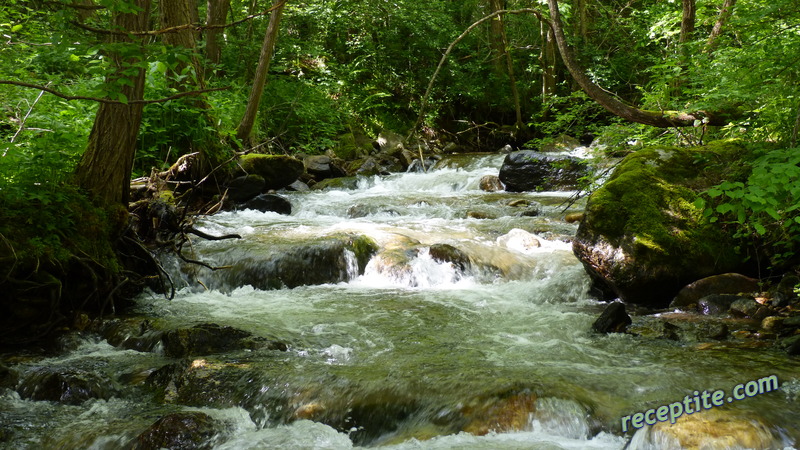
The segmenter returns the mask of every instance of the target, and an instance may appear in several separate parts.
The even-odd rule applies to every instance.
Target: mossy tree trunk
[[[696,126],[698,122],[706,125],[719,126],[727,125],[728,121],[722,114],[704,111],[687,112],[679,111],[653,111],[643,110],[624,103],[613,96],[592,81],[578,62],[571,48],[567,42],[562,24],[557,0],[548,0],[552,27],[556,42],[563,61],[569,72],[581,88],[596,102],[610,112],[624,119],[629,121],[662,128]]]
[[[144,58],[144,39],[114,34],[111,38],[113,42],[139,44],[140,52],[126,52],[126,56],[116,53],[108,55],[117,70],[106,78],[106,83],[119,87],[119,92],[128,103],[101,103],[96,114],[86,150],[79,161],[75,175],[76,184],[88,191],[101,203],[107,205],[120,204],[127,205],[129,192],[130,177],[136,148],[136,140],[141,124],[143,104],[130,102],[143,99],[144,92],[145,70],[139,65]],[[140,11],[133,13],[116,13],[113,19],[114,26],[120,29],[134,32],[147,30],[151,0],[134,0],[134,4]]]

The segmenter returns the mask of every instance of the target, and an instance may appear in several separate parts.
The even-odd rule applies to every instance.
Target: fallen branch
[[[183,92],[167,97],[151,100],[133,100],[125,102],[103,98],[83,96],[71,96],[60,92],[45,86],[10,80],[0,80],[0,85],[5,84],[35,89],[47,92],[61,98],[69,101],[76,100],[86,100],[109,104],[148,104],[161,103],[180,98],[190,96],[200,95],[206,93],[227,90],[231,87],[212,88]]]
[[[211,235],[196,229],[193,227],[191,227],[184,230],[189,233],[194,234],[205,239],[215,241],[229,239],[242,239],[241,235],[237,234],[230,234],[218,236]]]

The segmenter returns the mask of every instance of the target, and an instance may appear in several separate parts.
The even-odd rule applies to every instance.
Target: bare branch
[[[40,90],[54,95],[69,101],[76,100],[86,100],[109,104],[145,104],[161,103],[184,97],[199,95],[210,92],[221,91],[231,89],[228,87],[213,88],[182,92],[171,96],[158,99],[148,100],[134,100],[127,102],[122,102],[105,98],[82,96],[71,96],[60,92],[45,86],[38,85],[10,80],[0,80],[0,84],[12,85]]]

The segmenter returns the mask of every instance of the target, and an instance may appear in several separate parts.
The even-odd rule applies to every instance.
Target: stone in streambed
[[[761,420],[755,418],[739,416],[729,410],[710,409],[692,414],[683,414],[673,425],[669,421],[656,423],[655,426],[642,428],[636,432],[630,444],[630,448],[681,448],[704,449],[757,448],[761,449],[772,448],[784,448],[780,441]]]
[[[743,293],[750,294],[759,290],[759,280],[736,273],[726,273],[702,278],[687,285],[681,289],[671,303],[669,307],[676,308],[688,307],[698,302],[702,298],[711,295],[737,295]]]
[[[288,199],[281,196],[273,194],[261,194],[249,200],[242,205],[240,209],[249,209],[264,212],[274,212],[285,215],[290,215],[292,211],[292,206]]]
[[[710,221],[696,201],[702,191],[725,179],[735,180],[746,179],[748,173],[745,161],[753,156],[749,148],[736,141],[719,141],[700,148],[685,148],[656,146],[640,150],[628,156],[618,165],[609,179],[588,198],[584,216],[573,241],[573,251],[595,281],[609,297],[619,297],[625,302],[657,307],[666,306],[684,286],[699,279],[722,273],[737,272],[750,273],[752,264],[743,254],[736,253],[733,233]],[[742,164],[731,165],[732,160]]]
[[[98,374],[76,369],[47,368],[38,368],[25,376],[19,385],[18,392],[22,398],[38,401],[52,401],[72,405],[78,405],[89,399],[107,399],[112,396],[111,381]]]
[[[491,192],[504,191],[505,187],[497,175],[484,175],[479,181],[479,187],[482,191]]]
[[[573,190],[579,188],[579,179],[587,174],[586,167],[576,158],[566,156],[550,155],[529,150],[522,150],[507,154],[499,173],[499,179],[505,186],[505,190],[509,192],[517,192],[543,190]]]
[[[438,262],[445,262],[453,264],[454,267],[461,271],[466,270],[470,265],[470,259],[468,255],[462,251],[448,244],[435,244],[430,246],[429,253],[432,259]]]
[[[277,190],[288,186],[297,180],[303,174],[304,168],[303,162],[293,157],[284,155],[271,155],[250,153],[241,156],[238,162],[241,169],[239,173],[249,174],[261,176],[265,181],[264,190]]]
[[[631,317],[627,314],[624,303],[619,302],[613,302],[606,307],[597,320],[593,323],[592,328],[596,333],[617,333],[624,332],[632,322]]]
[[[252,175],[252,174],[235,178],[230,181],[227,186],[227,192],[228,198],[234,202],[244,202],[258,195],[265,189],[266,183],[264,178],[259,175]]]
[[[234,350],[263,348],[283,351],[287,350],[287,344],[254,336],[248,332],[228,326],[222,326],[211,323],[205,323],[189,328],[185,328],[167,331],[163,334],[162,339],[165,355],[172,357],[183,357],[197,355],[206,355]]]
[[[213,447],[212,439],[219,431],[216,422],[207,414],[200,412],[182,412],[165,415],[136,437],[129,447],[134,450],[157,449],[163,448],[174,449],[204,449]]]

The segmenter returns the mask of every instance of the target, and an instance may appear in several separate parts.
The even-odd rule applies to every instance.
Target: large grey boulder
[[[586,166],[577,158],[567,156],[547,154],[529,150],[522,150],[507,154],[499,173],[499,179],[505,186],[505,191],[514,192],[545,190],[574,190],[579,188],[580,184],[579,180],[587,174]]]

